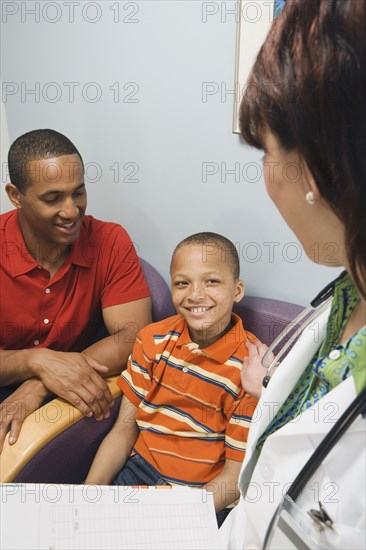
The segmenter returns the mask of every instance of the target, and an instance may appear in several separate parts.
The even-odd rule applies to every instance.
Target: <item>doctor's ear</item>
[[[321,199],[321,195],[317,185],[314,178],[307,165],[304,161],[302,167],[303,171],[304,169],[305,177],[304,179],[306,188],[306,193],[310,193],[313,199],[317,200]]]
[[[20,209],[22,206],[20,198],[20,193],[18,189],[15,185],[11,183],[7,183],[5,187],[6,192],[10,200],[14,207]]]
[[[315,200],[319,200],[322,198],[320,192],[316,183],[314,179],[311,175],[311,179],[309,181],[310,187],[315,199]]]

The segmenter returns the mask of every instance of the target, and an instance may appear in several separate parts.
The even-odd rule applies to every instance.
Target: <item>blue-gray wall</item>
[[[241,259],[241,273],[248,293],[306,304],[311,297],[340,271],[317,266],[305,257],[297,241],[267,197],[261,174],[261,153],[242,144],[238,135],[232,133],[233,95],[236,39],[235,2],[202,2],[198,0],[80,2],[2,2],[2,34],[1,73],[10,142],[22,133],[36,128],[49,127],[65,133],[79,148],[87,166],[89,212],[101,219],[119,222],[129,231],[140,255],[156,266],[167,280],[170,255],[177,242],[193,232],[208,230],[223,233],[237,244]],[[9,209],[4,200],[1,211]]]

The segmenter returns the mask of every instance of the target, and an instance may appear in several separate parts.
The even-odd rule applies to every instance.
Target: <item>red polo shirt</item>
[[[127,232],[117,224],[99,221],[90,216],[85,216],[78,241],[72,246],[69,256],[54,277],[50,280],[48,271],[39,265],[26,249],[18,220],[17,210],[0,215],[1,260],[0,269],[0,349],[23,349],[38,346],[64,351],[81,351],[87,347],[102,321],[102,309],[140,299],[150,295],[135,249]]]

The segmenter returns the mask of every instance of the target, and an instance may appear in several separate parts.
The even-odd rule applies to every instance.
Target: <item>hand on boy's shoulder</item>
[[[263,378],[267,375],[268,369],[262,366],[262,359],[268,348],[268,347],[255,337],[252,338],[248,336],[247,345],[248,355],[244,358],[241,373],[241,380],[244,390],[252,396],[259,400],[261,394]]]

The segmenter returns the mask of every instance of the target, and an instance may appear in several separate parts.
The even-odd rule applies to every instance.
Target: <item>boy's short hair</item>
[[[180,242],[174,249],[170,265],[170,272],[171,272],[175,254],[183,247],[189,245],[198,245],[210,247],[221,248],[221,253],[222,261],[229,264],[235,280],[239,279],[240,271],[240,264],[237,250],[234,244],[227,238],[219,234],[212,232],[201,232],[189,236]],[[206,251],[207,256],[208,255],[215,253],[215,248],[207,249]]]
[[[77,154],[83,164],[82,158],[79,152],[72,142],[64,135],[54,130],[48,129],[37,129],[24,134],[17,138],[10,147],[8,155],[8,164],[10,180],[13,185],[15,185],[20,193],[25,194],[27,188],[30,183],[30,179],[27,170],[27,166],[30,161],[54,158],[66,155],[70,155]]]

